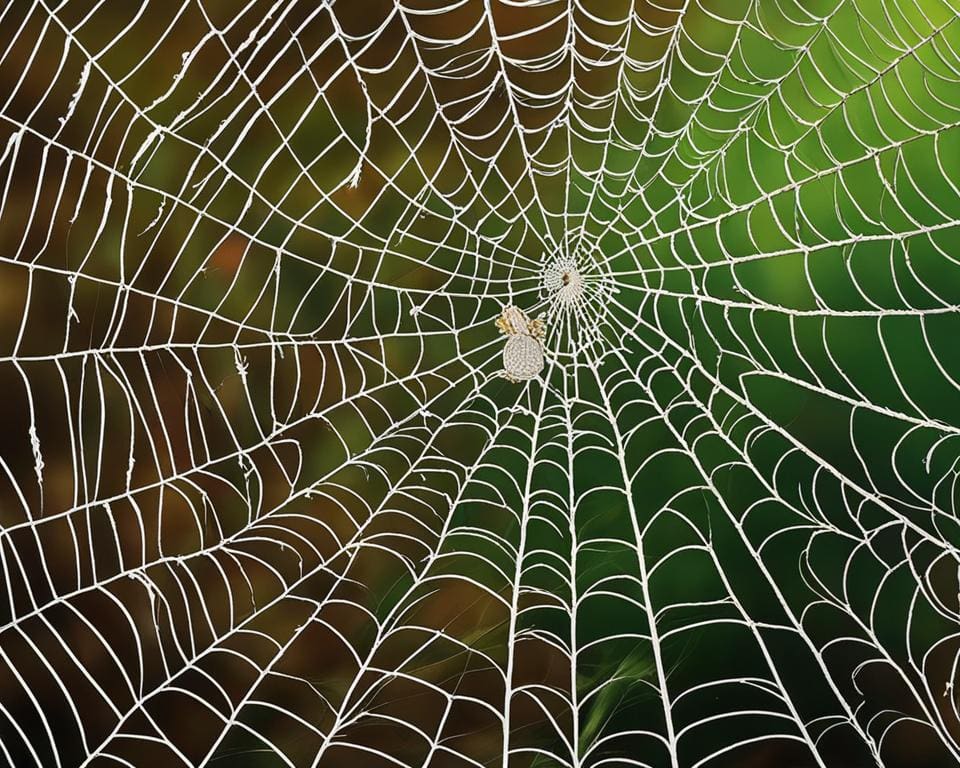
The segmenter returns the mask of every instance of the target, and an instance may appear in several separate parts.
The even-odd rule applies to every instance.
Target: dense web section
[[[814,766],[944,766],[960,764],[959,468],[960,464],[960,10],[952,0],[173,0],[12,1],[0,13],[0,759],[10,766]],[[509,305],[545,319],[544,371],[530,382],[506,381],[496,320]]]

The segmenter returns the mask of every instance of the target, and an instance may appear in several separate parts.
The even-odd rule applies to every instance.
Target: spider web
[[[0,458],[0,759],[12,766],[172,765],[405,766],[946,766],[960,762],[958,555],[960,36],[956,5],[940,0],[506,0],[61,2],[13,0],[1,13],[0,384],[4,428]],[[509,303],[546,318],[546,367],[537,381],[514,385],[499,376],[503,341],[493,322]]]

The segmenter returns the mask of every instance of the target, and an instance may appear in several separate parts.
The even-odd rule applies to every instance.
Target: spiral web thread
[[[0,391],[4,392],[0,476],[0,760],[15,766],[135,765],[446,766],[956,765],[960,760],[958,561],[960,54],[958,7],[942,0],[542,0],[64,3],[13,1],[1,14]],[[498,376],[503,341],[493,322],[507,303],[547,317],[546,368],[538,380],[515,385]]]

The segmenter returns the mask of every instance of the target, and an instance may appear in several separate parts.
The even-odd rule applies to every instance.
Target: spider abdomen
[[[513,335],[508,338],[503,350],[503,362],[504,372],[507,377],[517,381],[523,381],[536,378],[543,369],[544,365],[543,350],[540,341],[528,335]]]

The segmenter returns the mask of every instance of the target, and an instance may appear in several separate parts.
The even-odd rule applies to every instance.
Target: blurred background
[[[0,14],[0,762],[10,765],[491,766],[941,767],[960,764],[957,679],[960,270],[960,28],[955,5],[941,0],[607,0],[54,3],[13,0]],[[547,317],[547,366],[537,380],[516,385],[498,376],[503,341],[494,323],[506,303]],[[548,277],[560,268],[582,279],[572,294]]]

